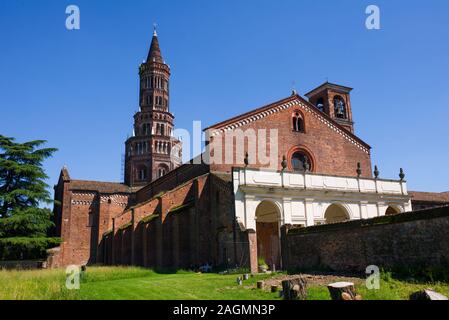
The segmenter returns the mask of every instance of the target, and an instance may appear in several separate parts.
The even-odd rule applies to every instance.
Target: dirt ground
[[[311,274],[303,273],[305,274],[285,275],[281,275],[268,279],[264,281],[266,290],[267,289],[274,285],[282,286],[282,281],[297,278],[301,276],[305,277],[307,282],[308,286],[326,286],[331,283],[343,281],[344,282],[353,282],[354,284],[358,284],[364,281],[364,279],[360,277],[352,276],[348,275],[330,274]]]

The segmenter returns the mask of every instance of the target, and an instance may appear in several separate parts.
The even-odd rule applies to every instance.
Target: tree
[[[52,202],[51,196],[48,190],[48,186],[44,180],[48,178],[43,168],[43,161],[51,156],[58,149],[50,148],[40,148],[46,141],[38,140],[22,143],[17,143],[14,138],[6,137],[0,134],[0,259],[36,258],[44,253],[47,246],[52,245],[57,241],[53,238],[47,238],[47,231],[54,225],[51,219],[52,213],[50,209],[38,207],[42,204],[48,204]]]

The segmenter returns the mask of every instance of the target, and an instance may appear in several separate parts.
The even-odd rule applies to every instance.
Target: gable
[[[322,174],[341,176],[357,176],[357,166],[360,162],[363,177],[371,177],[371,171],[370,146],[300,97],[295,95],[270,105],[252,111],[210,127],[206,129],[210,136],[212,141],[222,140],[222,152],[217,155],[223,160],[219,163],[215,161],[210,167],[212,171],[225,172],[231,172],[232,167],[244,167],[242,148],[248,153],[250,160],[249,167],[281,170],[284,155],[288,165],[288,170],[293,170],[293,155],[299,152],[304,154],[310,159],[312,172]],[[271,146],[267,144],[265,149],[270,160],[269,164],[260,161],[258,152],[250,151],[250,140],[241,140],[230,146],[225,143],[227,135],[235,133],[239,130],[245,133],[247,129],[252,129],[257,136],[256,145],[261,133],[267,136],[264,141],[272,141],[270,136],[273,128],[278,140],[276,149],[271,150]],[[300,113],[304,121],[305,132],[293,130],[293,117],[296,112]],[[231,155],[233,159],[226,158],[226,154]]]
[[[298,95],[293,96],[279,101],[227,120],[206,128],[205,131],[211,131],[211,137],[216,136],[231,130],[239,128],[281,112],[288,110],[292,112],[297,108],[305,114],[312,116],[339,135],[358,148],[369,155],[371,147],[365,142],[358,137],[347,130],[335,121]]]

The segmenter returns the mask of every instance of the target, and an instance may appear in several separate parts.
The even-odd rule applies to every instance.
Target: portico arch
[[[256,223],[257,245],[257,255],[258,259],[263,259],[271,270],[274,267],[279,270],[281,266],[280,239],[280,233],[281,211],[275,202],[268,200],[264,200],[257,206],[255,215]]]
[[[342,222],[350,220],[350,216],[348,211],[343,205],[339,204],[331,204],[327,209],[325,213],[324,217],[326,221],[326,224],[329,224]]]
[[[390,205],[386,210],[385,215],[392,215],[396,214],[401,213],[401,209],[398,207],[394,205]]]

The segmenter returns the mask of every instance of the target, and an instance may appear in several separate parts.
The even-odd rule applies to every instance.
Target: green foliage
[[[55,152],[55,148],[40,148],[46,141],[38,140],[22,143],[17,143],[11,138],[0,135],[0,259],[33,259],[45,256],[45,250],[57,243],[52,238],[46,239],[47,231],[54,225],[51,219],[52,212],[48,209],[40,208],[39,204],[52,202],[51,196],[48,190],[48,185],[44,182],[48,178],[43,168],[43,162]]]
[[[263,257],[259,257],[258,260],[258,266],[264,266],[268,267],[268,266],[264,258]]]
[[[180,205],[173,208],[169,210],[168,214],[174,214],[183,212],[183,210],[184,210],[193,206],[194,206],[194,202],[188,202],[190,203]]]
[[[130,222],[128,223],[127,223],[122,226],[117,230],[122,231],[123,231],[132,226],[132,223]]]
[[[17,212],[14,212],[8,217],[0,219],[0,238],[15,237],[45,237],[48,229],[53,226],[53,224],[50,219],[53,213],[49,209],[35,208],[28,208]]]
[[[60,242],[60,238],[53,238],[41,237],[37,238],[19,237],[14,237],[10,238],[0,238],[0,260],[28,260],[39,259],[45,256],[48,248],[57,246]]]
[[[431,267],[423,263],[422,265],[408,266],[410,267],[395,268],[390,272],[393,278],[401,280],[405,280],[409,282],[419,283],[434,282],[439,281],[449,283],[449,267],[445,265],[440,266],[436,267]]]
[[[17,143],[11,138],[0,135],[0,217],[4,218],[10,215],[14,211],[31,207],[37,207],[40,202],[51,203],[51,199],[50,194],[47,189],[48,187],[44,180],[48,178],[43,169],[43,161],[52,155],[57,150],[53,148],[47,148],[37,149],[46,142],[42,140],[31,141],[24,143]]]
[[[159,217],[159,215],[157,214],[153,214],[148,216],[147,216],[140,221],[139,224],[145,224],[150,222]]]

